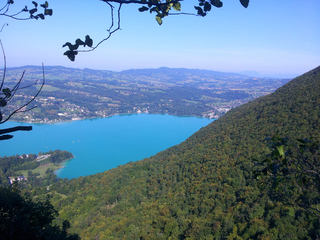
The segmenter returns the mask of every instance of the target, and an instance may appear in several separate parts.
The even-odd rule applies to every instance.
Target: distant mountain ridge
[[[229,79],[227,78],[236,79],[248,79],[253,77],[244,74],[223,72],[208,70],[197,69],[179,68],[174,68],[162,67],[154,69],[131,69],[120,71],[121,72],[106,70],[97,70],[85,68],[84,69],[64,67],[62,66],[44,66],[45,74],[51,74],[53,70],[57,75],[59,70],[61,74],[70,74],[70,71],[72,71],[76,74],[80,74],[84,76],[87,74],[91,74],[99,76],[103,76],[107,77],[111,75],[116,76],[139,76],[158,77],[159,74],[168,76],[171,78],[183,77],[187,77],[191,75],[196,75],[200,77],[207,77],[221,79]],[[42,66],[25,65],[27,66],[7,68],[8,71],[13,70],[28,70],[32,69],[32,70],[36,69],[38,73],[42,73]]]
[[[218,79],[248,79],[252,78],[271,79],[291,79],[295,76],[291,74],[261,74],[255,71],[245,71],[238,73],[216,71],[212,70],[200,69],[178,68],[161,67],[159,68],[133,69],[124,70],[120,71],[102,70],[98,70],[85,68],[83,69],[77,68],[73,68],[61,66],[44,66],[46,72],[59,69],[63,73],[69,74],[71,70],[79,74],[83,74],[84,76],[88,74],[95,74],[106,77],[111,75],[114,76],[145,76],[149,77],[170,76],[170,78],[178,78],[185,77],[189,75],[197,75],[203,77],[215,77]],[[25,65],[27,66],[15,67],[11,67],[7,70],[18,70],[37,69],[42,72],[42,67],[33,65]]]
[[[320,66],[280,87],[276,92],[259,98],[233,109],[217,120],[200,130],[182,143],[141,161],[130,163],[99,174],[57,183],[50,188],[54,203],[62,217],[67,217],[71,222],[72,230],[84,238],[93,239],[97,238],[104,239],[234,239],[316,239],[320,232],[319,219],[294,206],[285,206],[279,202],[270,199],[266,193],[257,187],[257,182],[252,179],[252,158],[261,158],[268,152],[266,144],[263,139],[276,133],[293,139],[313,137],[315,141],[320,139]]]
[[[243,71],[239,73],[247,76],[248,76],[260,78],[283,78],[292,79],[296,77],[297,77],[297,75],[291,74],[260,74],[259,72],[253,71]]]
[[[120,73],[138,76],[138,75],[153,76],[160,74],[168,75],[174,77],[179,77],[191,75],[197,75],[200,77],[220,77],[226,78],[230,77],[235,78],[243,78],[241,79],[252,78],[250,77],[242,74],[234,73],[221,72],[217,71],[198,69],[177,68],[159,67],[161,68],[153,69],[132,69],[121,71]]]

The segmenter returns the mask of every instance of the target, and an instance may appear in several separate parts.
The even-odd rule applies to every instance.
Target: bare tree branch
[[[8,140],[14,137],[13,136],[13,135],[4,135],[0,136],[0,141],[4,140]]]
[[[41,19],[44,20],[47,15],[51,16],[53,13],[52,9],[47,8],[49,5],[47,1],[39,5],[37,2],[33,1],[32,2],[33,7],[30,9],[26,6],[21,10],[15,13],[9,13],[10,7],[15,2],[11,0],[7,0],[5,5],[0,9],[0,16],[7,17],[17,20]],[[26,86],[20,87],[25,73],[25,70],[23,72],[20,78],[13,88],[9,89],[4,87],[6,76],[7,67],[6,66],[6,57],[3,45],[0,39],[0,43],[4,61],[3,74],[0,84],[0,108],[5,108],[19,90],[27,88],[35,85],[38,81],[32,84]],[[7,108],[4,111],[0,109],[0,124],[2,124],[9,120],[14,114],[25,112],[35,108],[37,106],[26,108],[34,101],[41,91],[45,83],[44,68],[42,63],[43,76],[43,80],[41,85],[39,89],[35,95],[28,101],[26,103],[10,112]],[[30,131],[33,127],[29,126],[27,127],[21,127],[9,128],[0,130],[0,140],[4,140],[9,139],[14,136],[6,134],[11,132],[18,131]],[[43,11],[42,13],[38,13],[38,5]],[[4,118],[2,113],[6,113],[9,112],[8,116]],[[20,14],[25,14],[29,15],[26,17],[20,17]],[[9,24],[3,24],[3,25],[0,31],[2,33],[3,27]]]
[[[5,79],[6,67],[6,57],[5,53],[1,39],[0,38],[0,43],[3,54],[4,62],[4,66],[3,75],[0,87],[0,93],[2,90]],[[3,28],[4,27],[2,27],[1,32]]]
[[[101,0],[104,2],[108,3],[113,2],[121,4],[140,4],[145,5],[160,6],[166,5],[170,3],[184,2],[183,1],[185,0],[175,0],[166,2],[160,1],[162,2],[147,1],[131,0]]]
[[[120,4],[117,10],[117,16],[118,20],[117,22],[117,26],[116,28],[112,30],[112,29],[114,25],[114,6],[111,4],[107,2],[109,4],[111,11],[111,24],[108,30],[107,29],[108,35],[108,36],[100,41],[100,42],[90,49],[86,50],[80,50],[77,52],[89,52],[94,50],[101,44],[109,39],[112,35],[113,34],[119,30],[121,30],[121,25],[120,27],[121,20],[121,16],[120,12],[121,10],[122,4]]]
[[[9,14],[10,7],[13,3],[14,5],[14,1],[7,1],[7,2],[0,10],[0,16],[2,16],[14,19],[15,20],[25,20],[36,19],[36,20],[40,18],[40,19],[44,20],[47,15],[51,16],[53,11],[51,10],[53,9],[48,9],[48,4],[47,0],[44,4],[40,4],[40,8],[41,6],[43,9],[43,13],[36,14],[38,11],[38,3],[37,3],[34,1],[32,1],[33,7],[30,9],[26,6],[21,10],[15,13]],[[22,14],[28,14],[28,17],[17,17]]]
[[[38,81],[32,84],[26,85],[28,86],[21,87],[21,85],[25,72],[24,70],[20,78],[13,88],[11,90],[8,88],[4,88],[4,86],[6,75],[6,57],[2,42],[0,39],[0,43],[1,47],[4,57],[4,66],[3,75],[0,86],[0,100],[0,106],[1,108],[6,107],[8,102],[12,99],[19,90],[27,88],[35,85]],[[7,112],[7,110],[3,111],[0,111],[0,124],[2,124],[6,122],[15,114],[24,112],[29,111],[35,108],[36,106],[27,109],[26,107],[28,106],[34,101],[41,91],[45,83],[44,67],[42,63],[42,65],[43,81],[38,91],[37,92],[31,99],[21,106],[12,111],[10,114],[3,119],[3,113]],[[32,130],[32,126],[23,126],[19,127],[20,126],[16,127],[3,129],[0,129],[0,141],[2,140],[6,140],[10,139],[14,136],[13,135],[9,135],[5,133],[9,133],[17,131],[28,131]],[[2,135],[5,134],[7,135]]]
[[[33,97],[33,98],[26,103],[21,106],[15,110],[10,114],[9,115],[5,120],[0,121],[0,124],[2,124],[9,120],[14,114],[29,111],[35,108],[37,106],[27,109],[23,109],[26,107],[32,102],[33,102],[40,93],[45,83],[44,67],[42,63],[43,76],[43,80],[41,85],[38,91]],[[24,71],[23,74],[16,86],[19,85],[20,85],[21,82],[24,74]],[[16,88],[14,92],[15,94],[18,89],[19,91],[19,88],[18,88],[17,89]]]
[[[15,127],[3,129],[0,129],[0,135],[3,134],[9,133],[17,131],[28,131],[32,130],[32,126],[17,126]]]
[[[96,45],[92,46],[93,41],[87,34],[86,39],[87,40],[83,41],[77,38],[74,45],[68,42],[62,46],[64,47],[68,46],[70,49],[63,53],[72,61],[75,61],[75,56],[80,52],[90,52],[94,50],[99,47],[102,43],[106,41],[116,32],[121,29],[121,8],[123,4],[136,4],[144,6],[138,9],[141,13],[142,12],[149,10],[150,13],[156,13],[156,20],[161,26],[163,17],[171,15],[182,15],[201,16],[205,16],[208,10],[201,5],[195,9],[199,12],[197,14],[193,13],[179,12],[172,13],[172,8],[176,11],[181,11],[181,5],[179,4],[185,0],[175,0],[169,1],[157,0],[151,1],[127,0],[101,0],[106,3],[107,3],[110,8],[111,15],[110,16],[110,26],[107,30],[107,36],[103,39],[99,41]],[[89,47],[89,49],[85,49],[77,50],[81,44],[84,47]],[[117,11],[116,17],[114,13],[115,8],[116,8],[114,4],[118,4]],[[86,42],[89,37],[90,43]],[[115,23],[117,17],[117,25]],[[206,3],[211,6],[209,2]],[[204,10],[198,10],[202,8]]]

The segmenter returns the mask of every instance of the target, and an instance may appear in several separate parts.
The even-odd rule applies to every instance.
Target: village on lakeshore
[[[58,67],[46,67],[46,81],[39,96],[35,99],[32,106],[38,106],[22,114],[15,114],[10,120],[34,123],[50,123],[95,118],[101,118],[123,114],[138,114],[142,113],[157,114],[166,114],[180,116],[193,116],[214,119],[221,117],[231,109],[250,101],[258,97],[269,94],[290,80],[288,79],[273,79],[255,78],[244,75],[201,70],[159,68],[151,71],[145,70],[130,70],[119,72],[96,70],[86,70]],[[42,72],[38,67],[28,66],[19,68],[8,69],[8,82],[14,82],[21,71],[26,70],[25,81],[32,82],[42,77]],[[11,102],[12,108],[16,108],[33,97],[31,91],[26,92],[21,90]]]

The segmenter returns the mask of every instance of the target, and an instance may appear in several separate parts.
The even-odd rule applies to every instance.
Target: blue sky
[[[147,12],[139,13],[137,5],[127,5],[122,7],[121,29],[95,51],[78,55],[75,62],[70,61],[62,54],[66,50],[61,47],[67,41],[74,42],[75,39],[89,34],[96,42],[106,36],[106,30],[110,23],[110,11],[105,2],[97,0],[83,1],[67,0],[63,1],[49,0],[49,7],[53,9],[53,16],[48,18],[44,21],[15,21],[1,16],[1,23],[10,23],[0,34],[1,39],[5,48],[8,66],[41,65],[42,61],[46,65],[60,65],[68,67],[110,70],[118,71],[135,68],[156,68],[164,66],[175,68],[193,68],[229,72],[256,71],[264,75],[283,74],[297,76],[320,65],[320,0],[307,0],[303,1],[293,0],[251,0],[248,9],[243,8],[237,0],[224,0],[224,6],[219,9],[215,8],[205,17],[201,17],[178,15],[165,18],[162,27],[158,25],[153,15]],[[182,4],[182,10],[186,12],[196,12],[193,8],[197,0],[185,0]],[[19,1],[15,1],[16,8],[22,8],[25,3],[20,5]]]

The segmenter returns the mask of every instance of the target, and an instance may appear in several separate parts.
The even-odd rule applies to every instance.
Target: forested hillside
[[[298,208],[287,206],[271,200],[266,193],[258,189],[256,181],[252,179],[252,157],[260,159],[269,151],[263,139],[276,133],[293,138],[312,138],[320,141],[320,67],[311,71],[293,80],[273,93],[231,110],[225,115],[199,131],[181,144],[159,153],[153,157],[124,165],[108,171],[94,175],[56,183],[50,189],[53,199],[53,203],[58,210],[61,219],[69,219],[74,232],[79,233],[82,239],[314,239],[320,236],[320,228],[319,219]],[[47,191],[38,189],[35,194]]]

